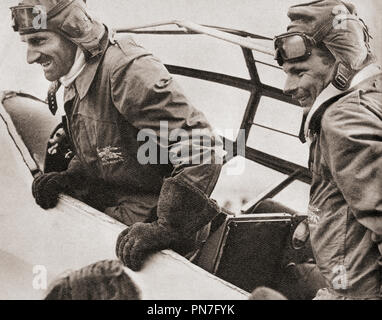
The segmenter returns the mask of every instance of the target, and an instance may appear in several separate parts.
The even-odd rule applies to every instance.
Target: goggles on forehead
[[[285,62],[290,62],[303,61],[309,58],[312,52],[312,48],[316,45],[316,41],[311,37],[299,32],[292,33],[286,33],[276,37],[274,41],[275,49],[275,58],[281,67]]]
[[[15,32],[24,31],[30,31],[33,27],[33,20],[35,16],[34,12],[37,10],[32,6],[19,6],[15,7],[10,7],[12,14],[12,26]]]
[[[26,33],[41,31],[41,19],[44,19],[44,14],[46,20],[46,13],[38,6],[22,5],[18,5],[20,6],[11,7],[13,25],[12,26],[15,32]]]
[[[12,15],[13,28],[15,32],[19,32],[21,34],[31,33],[39,31],[46,27],[47,20],[51,19],[75,1],[76,0],[61,0],[46,12],[47,8],[42,5],[25,5],[21,4],[10,8]]]

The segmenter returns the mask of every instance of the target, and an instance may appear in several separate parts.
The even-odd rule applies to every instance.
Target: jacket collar
[[[106,31],[104,37],[100,40],[101,53],[97,56],[89,60],[80,74],[75,81],[75,86],[79,95],[80,101],[84,98],[88,92],[90,87],[93,82],[99,66],[110,43],[114,43],[114,40],[112,32],[111,33],[105,25]]]
[[[380,67],[375,64],[370,64],[360,71],[353,79],[350,88],[344,92],[337,89],[331,84],[320,93],[309,112],[303,120],[302,125],[302,130],[303,134],[300,138],[302,141],[304,143],[311,140],[311,134],[317,126],[317,122],[320,122],[322,116],[327,107],[333,103],[341,98],[346,96],[359,88],[357,87],[362,84],[364,81],[381,73]]]
[[[71,68],[69,72],[64,76],[59,79],[59,82],[65,87],[69,87],[81,73],[86,65],[86,61],[84,52],[78,47],[77,46],[77,50],[74,63]]]

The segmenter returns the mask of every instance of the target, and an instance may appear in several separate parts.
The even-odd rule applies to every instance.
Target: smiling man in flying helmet
[[[55,94],[60,85],[64,86],[65,127],[74,149],[75,155],[66,171],[46,173],[36,178],[32,187],[37,204],[46,209],[54,207],[57,203],[59,193],[80,190],[87,194],[82,196],[87,202],[129,226],[118,238],[116,249],[117,256],[128,266],[134,269],[140,269],[149,252],[173,247],[184,255],[199,247],[207,233],[199,232],[220,212],[217,204],[209,198],[216,184],[222,165],[222,145],[203,114],[191,105],[176,82],[161,62],[129,37],[119,40],[113,38],[109,29],[91,17],[84,2],[80,0],[24,0],[17,6],[11,8],[15,31],[19,32],[28,47],[27,58],[28,63],[38,63],[42,65],[46,78],[53,83],[48,96],[50,109],[54,114],[57,110]],[[138,156],[142,143],[137,138],[139,131],[148,129],[151,133],[150,140],[159,149],[168,153],[168,159],[177,158],[173,163],[161,164],[142,164]],[[168,141],[169,137],[162,134],[161,121],[166,121],[169,132],[180,129],[187,133],[188,141]],[[211,143],[206,146],[193,140],[192,130],[199,130]],[[203,161],[195,161],[195,152],[191,155],[189,151],[190,144],[203,157]],[[161,145],[164,138],[168,142],[168,146]],[[183,157],[177,157],[180,150]]]
[[[101,40],[105,33],[105,26],[101,23],[91,18],[86,9],[86,5],[83,1],[61,0],[25,0],[17,6],[11,8],[12,12],[13,29],[20,34],[23,41],[28,43],[28,54],[27,59],[28,63],[40,63],[44,68],[46,78],[50,81],[60,80],[62,84],[67,77],[70,70],[73,78],[73,74],[74,68],[77,72],[84,67],[86,61],[101,54],[102,50]],[[42,41],[41,34],[45,36],[54,36],[56,41],[60,41],[59,46],[52,46],[52,50],[58,49],[53,58],[49,59],[44,51],[34,50],[37,44]]]
[[[310,156],[309,165],[313,177],[310,194],[309,217],[309,226],[312,246],[317,265],[326,280],[327,288],[318,291],[316,299],[381,299],[382,205],[382,74],[369,45],[370,35],[365,23],[359,18],[353,5],[337,0],[321,0],[293,6],[289,9],[288,16],[291,21],[286,33],[275,38],[276,58],[287,75],[284,92],[300,102],[301,106],[305,108],[305,116],[302,126],[304,139],[310,143]]]

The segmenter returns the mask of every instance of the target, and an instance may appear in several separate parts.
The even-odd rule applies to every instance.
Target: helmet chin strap
[[[344,64],[344,63],[340,61],[336,63],[336,64],[334,77],[332,81],[332,83],[337,90],[345,91],[349,89],[351,84],[352,79],[353,79],[357,72],[353,70]]]

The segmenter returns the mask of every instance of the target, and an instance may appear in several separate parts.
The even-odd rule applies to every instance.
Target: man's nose
[[[298,77],[294,76],[288,76],[284,87],[284,93],[291,96],[297,91],[298,87]]]
[[[32,64],[36,62],[41,56],[41,54],[40,53],[29,46],[28,45],[27,54],[27,60],[28,64]]]

